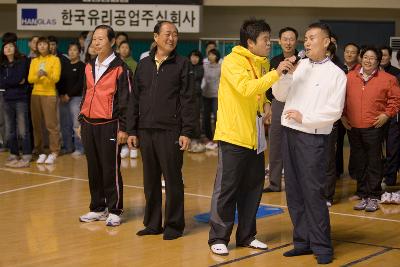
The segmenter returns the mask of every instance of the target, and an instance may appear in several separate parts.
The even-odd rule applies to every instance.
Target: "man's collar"
[[[110,56],[108,56],[101,64],[100,61],[99,63],[98,56],[96,57],[95,64],[97,66],[107,66],[114,60],[116,56],[114,52],[112,52]]]
[[[364,80],[365,81],[367,82],[368,81],[374,76],[376,75],[379,68],[375,69],[371,74],[366,77],[364,75],[364,71],[362,66],[359,72],[360,75]]]
[[[323,64],[331,60],[329,59],[331,58],[327,57],[322,60],[320,61],[313,61],[313,60],[309,58],[310,63],[315,64]]]

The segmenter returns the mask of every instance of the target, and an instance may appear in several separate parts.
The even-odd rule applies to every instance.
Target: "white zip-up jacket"
[[[298,64],[297,68],[294,73],[281,76],[280,80],[274,84],[272,88],[274,97],[279,101],[286,102],[281,120],[281,125],[303,132],[313,134],[328,134],[332,131],[333,123],[340,118],[343,110],[346,92],[346,84],[347,78],[343,71],[328,59],[318,62],[312,62],[308,59],[302,59]],[[297,110],[303,115],[302,123],[298,123],[292,119],[286,119],[284,114],[288,110]]]

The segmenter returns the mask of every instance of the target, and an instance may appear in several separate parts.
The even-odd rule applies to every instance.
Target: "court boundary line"
[[[61,180],[53,181],[45,183],[38,184],[24,187],[14,189],[5,191],[1,191],[0,194],[1,195],[14,192],[21,191],[28,189],[39,187],[40,187],[52,184],[59,183],[72,180],[67,178]]]
[[[62,179],[62,180],[53,181],[45,183],[24,187],[0,192],[0,196],[1,195],[13,192],[20,191],[33,188],[40,187],[52,184],[75,180],[80,181],[88,182],[88,180],[81,178],[57,175],[27,171],[17,170],[6,168],[0,168],[0,171],[4,171],[18,173],[43,176]],[[343,267],[349,267],[366,261],[377,256],[379,256],[393,250],[400,250],[400,248],[395,247],[391,247],[373,244],[351,241],[342,240],[336,239],[331,240],[338,242],[349,243],[368,246],[382,248],[384,249],[366,256],[355,260],[340,266]],[[287,243],[274,248],[263,251],[222,262],[209,267],[216,267],[223,266],[228,264],[237,262],[261,255],[281,249],[292,245],[292,243]],[[395,220],[389,219],[355,215],[351,214],[332,212],[330,210],[330,214],[345,216],[355,217],[363,219],[377,220],[395,222],[400,222],[399,220]],[[186,191],[185,195],[206,198],[211,199],[211,196],[204,195],[200,194],[188,193]],[[139,189],[143,189],[143,186],[136,186],[132,185],[124,184],[124,187],[131,188]],[[266,203],[260,203],[260,204],[283,208],[288,208],[284,205],[278,205]]]
[[[399,247],[395,247],[380,245],[368,243],[353,241],[344,240],[336,239],[332,239],[332,241],[340,242],[344,243],[348,243],[367,246],[373,247],[384,248],[388,248],[392,250],[400,250],[400,248]]]
[[[368,255],[358,259],[352,261],[343,265],[340,266],[342,267],[348,267],[368,260],[374,257],[379,256],[387,252],[394,250],[400,250],[400,248],[395,247],[391,247],[385,246],[366,243],[350,241],[334,239],[331,240],[337,242],[355,244],[372,247],[383,248],[383,249],[377,252]],[[250,258],[254,257],[287,247],[293,244],[294,243],[287,243],[274,248],[269,250],[263,251],[257,253],[251,254],[237,258],[229,260],[214,265],[208,266],[211,267],[217,267],[241,261]]]
[[[383,255],[384,254],[388,252],[394,250],[391,248],[384,248],[383,250],[376,252],[361,258],[348,263],[340,266],[343,267],[347,267],[355,265],[366,261],[377,256]]]
[[[88,179],[79,178],[75,177],[63,176],[36,172],[17,170],[9,168],[1,168],[0,166],[0,171],[5,171],[17,173],[36,175],[50,177],[65,179],[73,180],[82,181],[88,182]],[[400,223],[400,220],[382,218],[366,216],[344,213],[329,211],[330,214],[343,216],[352,217],[363,219],[383,221],[391,222]],[[210,196],[199,194],[185,192],[184,195],[191,196],[206,198],[211,199],[211,196]],[[259,204],[275,207],[283,208],[287,209],[288,207],[286,205],[282,205],[266,203],[261,203]],[[125,184],[123,186],[128,188],[143,189],[143,186],[137,186]]]
[[[214,265],[210,265],[209,267],[217,267],[222,266],[233,263],[248,259],[254,257],[264,254],[272,252],[289,246],[293,244],[291,243],[287,243],[273,248],[271,249],[264,250],[253,254],[251,254],[237,258],[225,261]]]

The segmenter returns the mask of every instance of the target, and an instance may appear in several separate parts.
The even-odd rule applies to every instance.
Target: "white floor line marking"
[[[29,186],[19,188],[6,191],[0,192],[0,196],[1,195],[13,192],[20,191],[33,188],[40,187],[56,183],[64,182],[73,179],[62,179],[64,180],[59,180],[45,183]]]
[[[31,174],[43,176],[59,178],[64,179],[63,181],[70,180],[84,181],[86,182],[89,180],[85,179],[72,177],[55,175],[42,173],[33,172],[27,171],[17,170],[6,168],[0,168],[0,170],[5,171],[19,173],[27,174]],[[375,220],[393,222],[400,223],[400,220],[389,219],[383,218],[379,218],[367,216],[357,215],[344,213],[334,212],[330,211],[329,213],[335,215],[345,216],[359,218],[364,219]],[[190,196],[206,198],[211,199],[211,196],[204,195],[200,194],[188,193],[184,193],[185,195]],[[287,206],[267,203],[261,203],[259,204],[283,208],[287,209]],[[129,185],[124,184],[124,187],[139,189],[143,189],[143,186],[139,186]],[[4,192],[0,192],[1,195]],[[17,190],[21,190],[19,189],[14,189]],[[26,187],[29,188],[31,187]],[[4,191],[7,192],[9,191]]]
[[[5,171],[17,173],[28,174],[33,174],[43,176],[59,178],[66,179],[83,180],[87,181],[87,179],[84,179],[72,177],[62,176],[50,174],[43,173],[37,172],[24,171],[15,169],[7,168],[0,168],[0,170]]]

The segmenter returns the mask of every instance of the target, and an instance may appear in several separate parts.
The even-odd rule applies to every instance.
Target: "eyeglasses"
[[[364,56],[363,55],[362,60],[367,61],[373,62],[377,60],[377,58],[376,57],[372,57]]]

